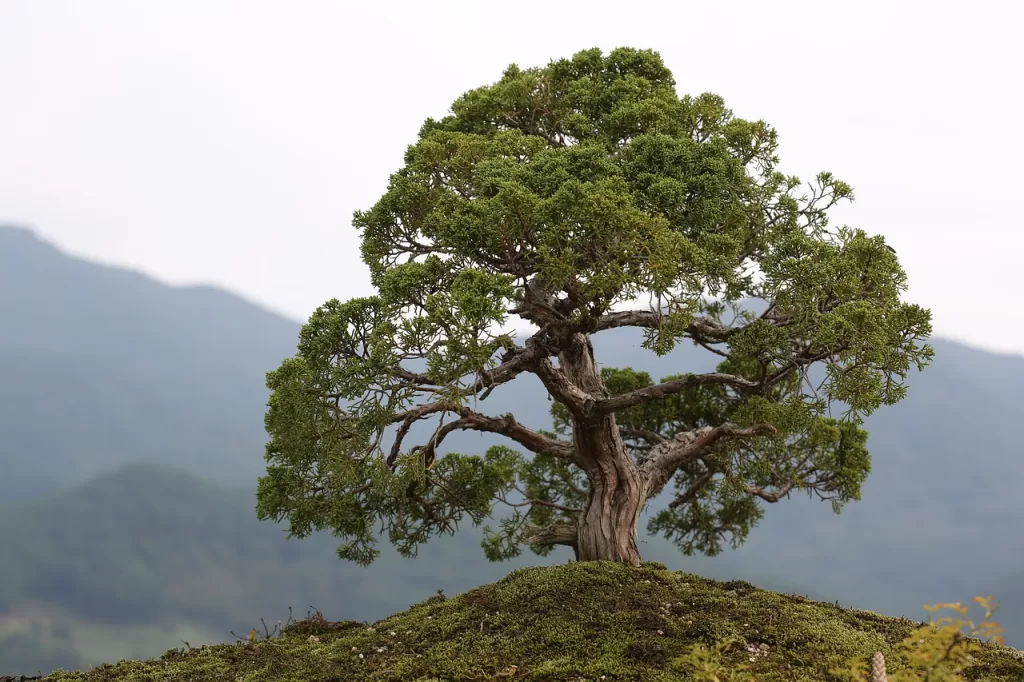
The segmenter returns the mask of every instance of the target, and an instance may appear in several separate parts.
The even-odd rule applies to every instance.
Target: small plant
[[[846,682],[965,682],[959,674],[980,645],[977,641],[968,641],[968,637],[983,638],[999,644],[1004,644],[1003,629],[998,622],[990,620],[998,608],[991,596],[973,598],[985,611],[985,619],[977,627],[972,620],[944,617],[933,622],[932,618],[899,644],[898,649],[907,661],[908,667],[888,675],[883,652],[876,652],[869,661],[856,657],[847,660],[848,668],[829,670],[834,680]],[[722,664],[721,657],[737,640],[728,639],[720,642],[712,650],[700,643],[691,646],[688,653],[672,660],[671,666],[677,669],[684,668],[701,682],[757,682],[748,665],[742,664],[730,668]],[[958,602],[923,606],[929,613],[943,609],[956,610],[963,617],[969,609]],[[964,627],[970,628],[967,633],[962,632]]]
[[[282,621],[278,620],[273,629],[269,629],[263,619],[260,618],[264,631],[261,635],[256,628],[252,628],[244,639],[232,631],[228,632],[240,642],[248,641],[254,643],[260,640],[266,641],[277,635],[281,634],[286,627],[298,622],[293,618],[292,611],[292,607],[289,607],[289,616],[282,629]],[[310,606],[318,617],[322,618],[322,614],[314,607]],[[312,617],[312,613],[308,611],[307,618]]]
[[[898,671],[889,676],[886,670],[884,656],[879,652],[874,653],[869,678],[866,661],[855,659],[848,661],[849,669],[844,670],[838,669],[830,671],[837,679],[852,682],[963,682],[959,674],[970,659],[971,653],[980,649],[978,641],[967,641],[968,637],[984,638],[1003,645],[1004,640],[1001,634],[1003,630],[999,623],[991,619],[997,609],[990,596],[973,598],[985,611],[985,619],[977,626],[969,619],[944,617],[932,622],[930,615],[929,622],[919,628],[901,643],[898,648],[908,661],[909,667]],[[964,616],[970,608],[957,602],[923,607],[930,612],[945,609],[953,610]],[[967,633],[962,632],[964,627],[970,627]]]
[[[671,668],[679,670],[685,669],[693,675],[695,680],[702,682],[756,682],[755,678],[748,672],[749,666],[742,664],[730,669],[726,668],[721,662],[721,655],[731,648],[737,641],[733,639],[727,639],[718,643],[712,651],[702,643],[697,643],[690,647],[689,653],[673,659],[670,664]]]

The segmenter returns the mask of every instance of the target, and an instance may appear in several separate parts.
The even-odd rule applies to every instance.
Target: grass
[[[637,568],[606,562],[572,562],[562,565],[515,570],[496,584],[479,587],[449,599],[439,595],[372,625],[352,621],[330,622],[319,613],[287,624],[279,633],[253,631],[236,643],[171,650],[155,661],[124,661],[79,672],[58,671],[44,678],[48,682],[176,682],[212,680],[283,682],[371,681],[375,682],[525,680],[533,682],[733,680],[748,679],[758,682],[821,682],[862,677],[837,675],[831,671],[850,668],[851,659],[869,661],[878,651],[884,656],[890,681],[910,679],[1018,682],[1024,679],[1024,653],[992,642],[967,641],[971,655],[963,654],[963,677],[908,677],[915,654],[900,646],[905,640],[934,642],[919,623],[759,589],[743,581],[721,582],[670,570],[652,562]]]

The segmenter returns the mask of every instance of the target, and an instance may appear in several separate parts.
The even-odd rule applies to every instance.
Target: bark
[[[614,414],[577,415],[573,419],[574,444],[578,463],[587,474],[591,491],[587,506],[580,516],[577,532],[576,555],[579,561],[609,560],[639,566],[641,560],[636,541],[639,516],[645,502],[643,477],[627,450],[616,423]],[[560,368],[570,383],[594,400],[606,398],[608,393],[594,359],[593,348],[587,334],[573,334],[568,346],[559,356]]]
[[[581,515],[578,528],[577,559],[581,561],[609,560],[639,566],[641,559],[636,542],[639,517],[645,501],[642,496],[643,486],[640,474],[627,456],[622,456],[609,446],[593,458],[594,469],[588,470],[591,486],[591,494],[586,508]],[[595,453],[599,447],[612,445],[608,430],[602,429],[595,433],[587,432],[576,442],[585,447],[594,447]],[[610,421],[614,430],[614,417],[607,417],[604,421]]]

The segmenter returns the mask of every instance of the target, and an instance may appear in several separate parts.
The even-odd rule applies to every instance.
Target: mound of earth
[[[371,625],[352,621],[330,622],[318,614],[285,626],[280,635],[265,637],[254,632],[238,643],[172,650],[153,661],[123,661],[84,672],[57,671],[44,679],[50,682],[116,682],[226,680],[259,680],[267,682],[371,681],[376,682],[520,680],[559,682],[591,680],[660,682],[695,679],[677,659],[699,642],[711,648],[726,639],[736,641],[720,660],[727,670],[743,663],[758,682],[828,681],[830,669],[845,668],[850,658],[884,654],[890,676],[908,664],[896,646],[923,623],[812,601],[802,597],[761,590],[743,581],[719,582],[648,563],[637,569],[610,562],[571,562],[564,565],[518,569],[495,584],[479,587],[449,599],[440,595]],[[1008,647],[983,642],[962,674],[967,681],[1018,682],[1024,679],[1024,653]]]

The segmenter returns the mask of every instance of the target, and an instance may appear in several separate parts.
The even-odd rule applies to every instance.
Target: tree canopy
[[[328,527],[344,540],[338,556],[368,564],[374,559],[377,522],[404,554],[468,516],[479,524],[502,502],[514,513],[485,534],[484,551],[494,560],[517,555],[524,545],[541,554],[568,544],[581,560],[608,559],[637,564],[636,529],[641,509],[672,480],[677,494],[649,523],[647,532],[665,534],[685,552],[718,553],[726,540],[739,545],[770,504],[800,489],[831,501],[835,511],[858,496],[871,467],[862,417],[905,397],[907,372],[930,361],[930,312],[900,299],[908,283],[896,255],[879,236],[829,224],[828,210],[854,195],[850,186],[823,171],[808,185],[778,170],[777,134],[766,122],[738,119],[716,95],[678,96],[672,74],[654,51],[621,48],[604,55],[595,48],[532,70],[510,65],[499,82],[464,93],[441,120],[427,119],[378,203],[354,216],[376,296],[324,303],[302,329],[296,355],[269,374],[267,473],[260,480],[257,511],[261,519],[288,520],[293,536]],[[622,326],[642,329],[647,350],[663,356],[681,343],[693,344],[720,358],[716,371],[653,378],[629,368],[597,368],[591,336]],[[526,373],[538,376],[552,400],[552,431],[484,410],[490,392]],[[510,442],[482,453],[437,455],[445,437],[458,429],[500,434]],[[537,329],[523,340],[504,330],[514,316]],[[410,431],[420,421],[434,425],[430,437],[411,440]]]

